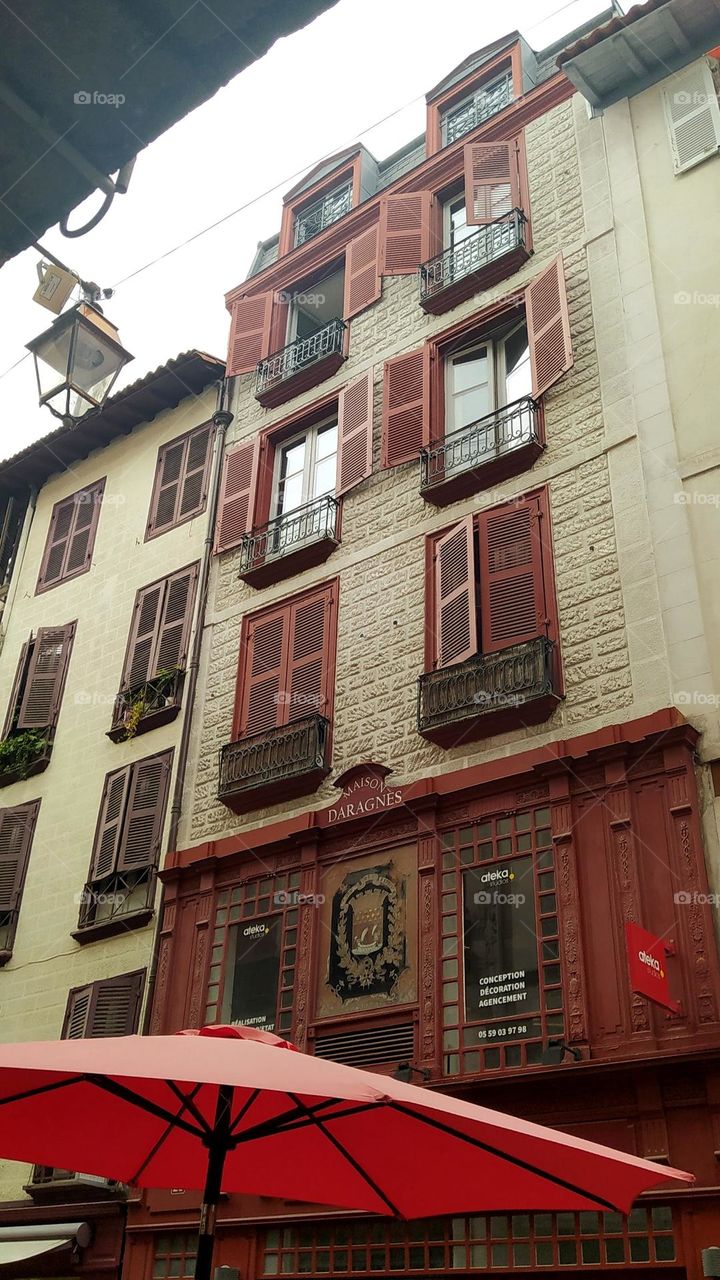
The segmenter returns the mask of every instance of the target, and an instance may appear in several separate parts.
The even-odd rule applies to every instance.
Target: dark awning
[[[60,1223],[0,1227],[0,1275],[17,1275],[15,1268],[22,1263],[55,1252],[65,1255],[70,1265],[70,1252],[74,1247],[85,1248],[89,1243],[91,1234],[89,1226],[85,1221],[84,1222]]]

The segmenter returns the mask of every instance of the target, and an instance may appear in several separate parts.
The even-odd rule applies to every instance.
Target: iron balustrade
[[[298,247],[317,235],[352,209],[352,183],[348,183],[345,187],[330,193],[296,215],[294,225],[294,246]]]
[[[500,710],[514,708],[553,693],[552,658],[553,642],[545,637],[539,637],[497,652],[477,655],[461,663],[423,674],[418,682],[418,727],[420,731],[438,728]]]
[[[327,768],[326,758],[330,726],[328,720],[318,714],[313,714],[282,726],[273,728],[226,745],[220,751],[219,799],[232,797],[275,782],[281,782]]]
[[[479,93],[471,100],[444,114],[442,120],[443,145],[448,146],[509,105],[511,101],[511,76],[508,74],[488,89]]]
[[[540,443],[538,431],[539,403],[528,395],[488,414],[421,450],[421,492],[464,472],[491,462],[522,446]]]
[[[240,562],[239,577],[272,558],[290,554],[304,546],[326,539],[336,540],[340,502],[331,495],[324,495],[290,512],[281,514],[243,537],[240,547]]]
[[[78,931],[110,922],[135,912],[150,909],[153,904],[155,888],[155,870],[150,865],[123,871],[116,871],[97,879],[86,883],[80,897],[80,907],[78,923]]]
[[[260,395],[279,382],[285,381],[303,369],[330,356],[342,354],[346,324],[337,317],[309,337],[297,339],[259,363],[257,367],[256,384],[256,395]]]
[[[424,302],[460,280],[478,271],[504,255],[516,249],[525,247],[525,228],[527,220],[521,209],[515,208],[501,218],[480,227],[454,247],[446,250],[420,266],[419,271],[420,302]]]
[[[136,702],[142,701],[141,720],[153,713],[169,707],[179,707],[183,680],[185,671],[179,668],[172,672],[161,673],[149,680],[126,690],[120,690],[115,700],[111,731],[121,730],[126,723]]]

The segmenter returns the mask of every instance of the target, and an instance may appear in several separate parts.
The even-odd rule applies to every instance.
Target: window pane
[[[511,403],[516,400],[531,393],[532,385],[527,329],[523,326],[507,337],[504,345],[505,351],[506,377],[506,403]]]
[[[337,447],[337,424],[331,424],[321,429],[318,433],[316,451],[316,457],[320,459],[335,455]]]
[[[312,497],[320,497],[334,491],[336,482],[336,459],[334,454],[321,460],[316,464]]]

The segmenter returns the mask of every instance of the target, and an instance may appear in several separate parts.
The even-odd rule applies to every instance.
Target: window
[[[441,122],[442,144],[448,146],[509,105],[512,99],[512,77],[509,69],[485,84],[480,86],[460,102],[442,113]]]
[[[50,525],[35,593],[48,590],[62,582],[86,573],[90,569],[105,484],[105,478],[55,504],[51,516]]]
[[[195,1265],[197,1253],[197,1232],[159,1234],[155,1242],[152,1280],[192,1280],[195,1274]]]
[[[328,226],[335,222],[352,208],[352,179],[294,214],[294,247],[301,245],[321,232]]]
[[[477,228],[468,224],[465,194],[463,194],[446,202],[443,207],[443,244],[445,250],[455,250],[470,236],[476,233]]]
[[[48,762],[58,718],[75,632],[75,622],[57,628],[42,628],[23,645],[7,710],[0,750],[0,786],[42,771]]]
[[[531,394],[532,384],[527,326],[524,322],[515,326],[503,336],[466,346],[458,352],[447,357],[445,368],[445,383],[446,403],[445,409],[446,435],[465,428],[489,414]],[[491,450],[498,445],[489,440],[487,447]]]
[[[152,538],[198,515],[205,509],[208,489],[208,477],[213,433],[211,424],[204,425],[164,445],[159,450],[146,534],[146,538]]]
[[[289,293],[287,300],[289,304],[288,312],[287,335],[286,339],[288,343],[310,338],[318,333],[334,320],[342,318],[344,298],[344,266],[328,273]]]
[[[720,148],[720,110],[717,91],[711,70],[704,58],[680,72],[669,81],[662,94],[675,175],[691,169],[711,156],[716,156]]]
[[[138,1027],[140,1006],[144,982],[145,971],[141,970],[71,989],[68,999],[61,1038],[65,1039],[113,1037],[135,1034]]]
[[[328,494],[334,494],[336,487],[338,432],[337,415],[307,429],[280,446],[276,451],[275,472],[271,510],[271,519],[287,515]],[[312,516],[303,531],[303,536],[313,536],[314,526]],[[276,532],[276,540],[281,541],[282,526]]]
[[[25,879],[40,802],[39,800],[10,808],[0,809],[0,964],[5,963],[12,953]]]
[[[73,936],[79,941],[104,936],[147,923],[152,914],[156,868],[159,857],[171,768],[172,752],[168,751],[138,761],[106,775],[94,841],[88,880],[81,895],[78,929]]]

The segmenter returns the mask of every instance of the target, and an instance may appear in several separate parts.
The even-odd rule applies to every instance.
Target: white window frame
[[[296,341],[297,337],[298,311],[295,299],[297,295],[311,293],[316,290],[320,290],[324,281],[335,276],[343,275],[343,283],[346,264],[345,264],[319,278],[308,283],[306,287],[298,286],[290,290],[291,299],[288,305],[288,312],[286,336],[286,346]]]
[[[448,376],[449,368],[457,357],[469,355],[484,348],[488,351],[490,399],[491,403],[486,413],[491,414],[503,409],[508,402],[504,399],[506,392],[507,374],[505,354],[506,344],[521,328],[527,330],[527,319],[521,319],[500,337],[474,341],[446,356],[444,364],[445,418],[445,438],[468,428],[451,425],[453,405],[453,396],[451,388],[451,376]],[[503,394],[498,394],[501,387]]]
[[[296,445],[302,440],[306,441],[306,455],[303,468],[302,502],[298,505],[303,506],[316,499],[309,496],[311,479],[317,462],[317,438],[325,428],[338,425],[338,416],[336,412],[307,427],[301,429],[294,435],[284,440],[276,446],[275,453],[271,502],[271,520],[282,520],[284,516],[292,517],[298,508],[288,512],[279,512],[278,508],[283,456],[286,451]],[[328,491],[328,496],[332,495],[334,489]],[[310,447],[308,451],[307,444],[310,440]],[[337,458],[337,442],[335,455]]]

